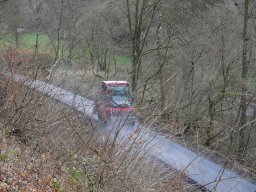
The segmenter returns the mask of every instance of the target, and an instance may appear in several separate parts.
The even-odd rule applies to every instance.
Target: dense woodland
[[[193,150],[208,155],[213,154],[218,157],[216,161],[237,165],[249,175],[256,174],[256,123],[256,43],[255,39],[256,31],[256,0],[250,0],[55,0],[0,0],[0,69],[2,73],[10,71],[53,83],[92,99],[102,80],[127,80],[131,83],[133,95],[136,101],[137,114],[142,124],[162,134],[172,137],[180,143],[187,145]],[[73,150],[81,137],[74,134],[69,128],[85,126],[89,129],[94,129],[88,120],[81,120],[76,112],[63,112],[62,106],[55,104],[37,93],[28,91],[25,87],[19,89],[15,85],[2,77],[0,93],[2,137],[3,141],[11,135],[23,145],[30,146],[33,154],[35,149],[41,153],[51,154],[48,158],[60,164],[65,159],[62,150],[66,150],[73,161],[68,164],[75,169],[67,168],[73,179],[66,187],[62,179],[53,182],[56,191],[64,191],[64,185],[68,190],[81,191],[125,191],[127,186],[134,186],[131,191],[150,191],[145,186],[151,186],[151,190],[159,190],[158,185],[149,185],[150,182],[159,183],[159,176],[147,178],[148,173],[138,170],[133,173],[132,163],[114,163],[102,166],[110,153],[107,148],[100,148],[99,152],[95,152],[95,146],[90,145],[86,151]],[[68,131],[63,134],[62,140],[54,141],[43,133],[43,128],[56,126],[58,133],[61,126],[66,127]],[[73,163],[81,151],[93,157],[86,164]],[[169,184],[165,183],[163,191],[183,191],[184,184]],[[133,177],[139,172],[144,172],[141,187]],[[68,134],[74,136],[69,142],[60,147]],[[59,110],[59,116],[49,120],[48,115],[57,113]],[[89,171],[80,174],[81,164]],[[46,144],[51,144],[53,150],[45,149]],[[124,185],[122,173],[128,175]],[[5,156],[0,153],[0,161],[4,162]],[[35,113],[41,120],[35,120]],[[121,168],[113,170],[112,165]],[[58,178],[67,177],[58,174]],[[0,152],[5,149],[0,145]],[[44,149],[38,149],[40,144]],[[117,158],[120,162],[123,156]],[[178,186],[177,190],[171,187]],[[54,154],[56,149],[59,154]]]

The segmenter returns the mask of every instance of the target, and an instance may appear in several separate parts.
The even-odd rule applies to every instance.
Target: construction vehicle
[[[95,101],[95,105],[94,110],[97,115],[98,113],[98,116],[99,120],[105,123],[107,123],[113,120],[118,121],[126,124],[129,123],[135,124],[136,117],[135,112],[135,108],[130,89],[130,84],[126,81],[103,81],[102,84],[102,88],[97,97]]]

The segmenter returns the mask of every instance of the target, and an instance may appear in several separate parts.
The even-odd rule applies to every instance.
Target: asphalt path
[[[179,144],[167,138],[145,128],[141,126],[141,131],[139,131],[137,139],[143,142],[139,146],[140,150],[145,150],[151,156],[156,157],[176,170],[184,172],[191,179],[210,191],[227,192],[256,192],[256,185],[249,180],[240,176],[234,171],[226,169],[224,165],[217,164]],[[29,79],[19,75],[12,75],[11,77],[18,82],[23,82],[26,86],[48,95],[52,98],[62,102],[67,105],[72,107],[89,117],[97,121],[98,119],[97,115],[93,113],[94,101],[88,99],[56,86],[42,81]],[[134,130],[134,126],[125,125],[118,133],[118,138],[119,142],[135,133]],[[105,131],[113,133],[113,124],[104,127]]]

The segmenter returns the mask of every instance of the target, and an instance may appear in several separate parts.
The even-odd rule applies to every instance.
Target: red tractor
[[[118,120],[122,120],[122,122],[127,123],[127,122],[136,124],[135,123],[135,119],[136,119],[135,113],[135,109],[131,95],[130,88],[130,84],[126,81],[103,81],[102,84],[102,89],[96,98],[94,111],[98,114],[99,120],[100,120],[105,123],[106,123],[113,119]]]

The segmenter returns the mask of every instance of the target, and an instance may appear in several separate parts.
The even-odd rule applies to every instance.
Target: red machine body
[[[102,89],[98,95],[97,94],[97,98],[95,102],[95,111],[98,115],[99,119],[103,122],[107,122],[113,117],[121,117],[127,121],[131,122],[135,122],[135,106],[133,105],[133,101],[131,95],[130,88],[130,84],[126,81],[103,81],[102,84]]]

